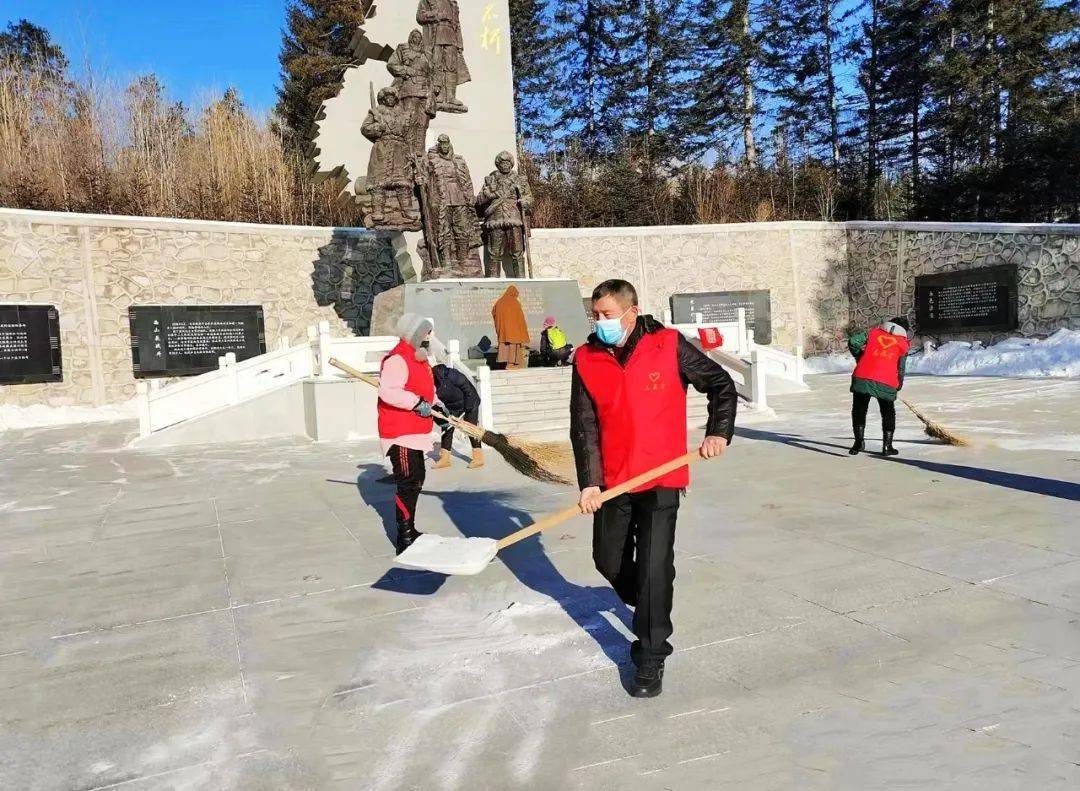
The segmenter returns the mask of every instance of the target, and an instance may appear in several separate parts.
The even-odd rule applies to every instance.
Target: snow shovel
[[[499,540],[488,538],[443,537],[430,534],[422,534],[414,544],[396,558],[395,564],[406,568],[431,571],[448,575],[476,575],[485,569],[499,551],[581,514],[580,507],[575,504]],[[696,450],[638,476],[601,494],[600,501],[606,502],[689,464],[702,457]]]

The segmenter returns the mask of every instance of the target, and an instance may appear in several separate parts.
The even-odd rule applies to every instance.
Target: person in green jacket
[[[865,449],[865,425],[870,400],[875,397],[878,401],[882,419],[883,438],[882,455],[893,456],[899,453],[893,446],[896,422],[895,402],[906,372],[906,357],[910,347],[908,335],[910,325],[904,317],[897,317],[867,331],[861,331],[849,337],[848,346],[857,363],[852,378],[850,390],[853,395],[852,422],[855,439],[849,455],[857,455]]]

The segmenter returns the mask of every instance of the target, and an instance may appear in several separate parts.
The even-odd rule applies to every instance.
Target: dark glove
[[[433,404],[423,399],[422,398],[414,408],[413,411],[417,413],[422,417],[427,418],[432,416],[433,412]]]

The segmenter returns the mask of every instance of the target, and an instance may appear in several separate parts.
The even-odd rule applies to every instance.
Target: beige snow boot
[[[484,467],[484,460],[483,449],[479,448],[472,450],[472,459],[467,469],[476,469]]]
[[[440,456],[438,461],[433,465],[433,469],[446,469],[451,467],[451,452],[445,449],[440,449]]]

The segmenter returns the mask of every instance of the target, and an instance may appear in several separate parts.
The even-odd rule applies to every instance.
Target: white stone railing
[[[328,322],[308,329],[309,342],[291,348],[285,340],[277,350],[240,362],[231,354],[219,358],[217,370],[164,385],[157,379],[138,382],[138,408],[141,437],[179,423],[245,401],[269,391],[313,377],[324,378],[345,376],[328,365],[330,358],[335,357],[366,373],[378,372],[382,358],[399,342],[395,337],[331,338]]]
[[[313,361],[311,350],[307,344],[293,347],[284,342],[278,350],[238,363],[233,353],[219,359],[219,369],[163,386],[160,380],[142,380],[137,385],[138,410],[141,437],[167,427],[229,405],[236,404],[285,384],[300,380],[312,375]]]

